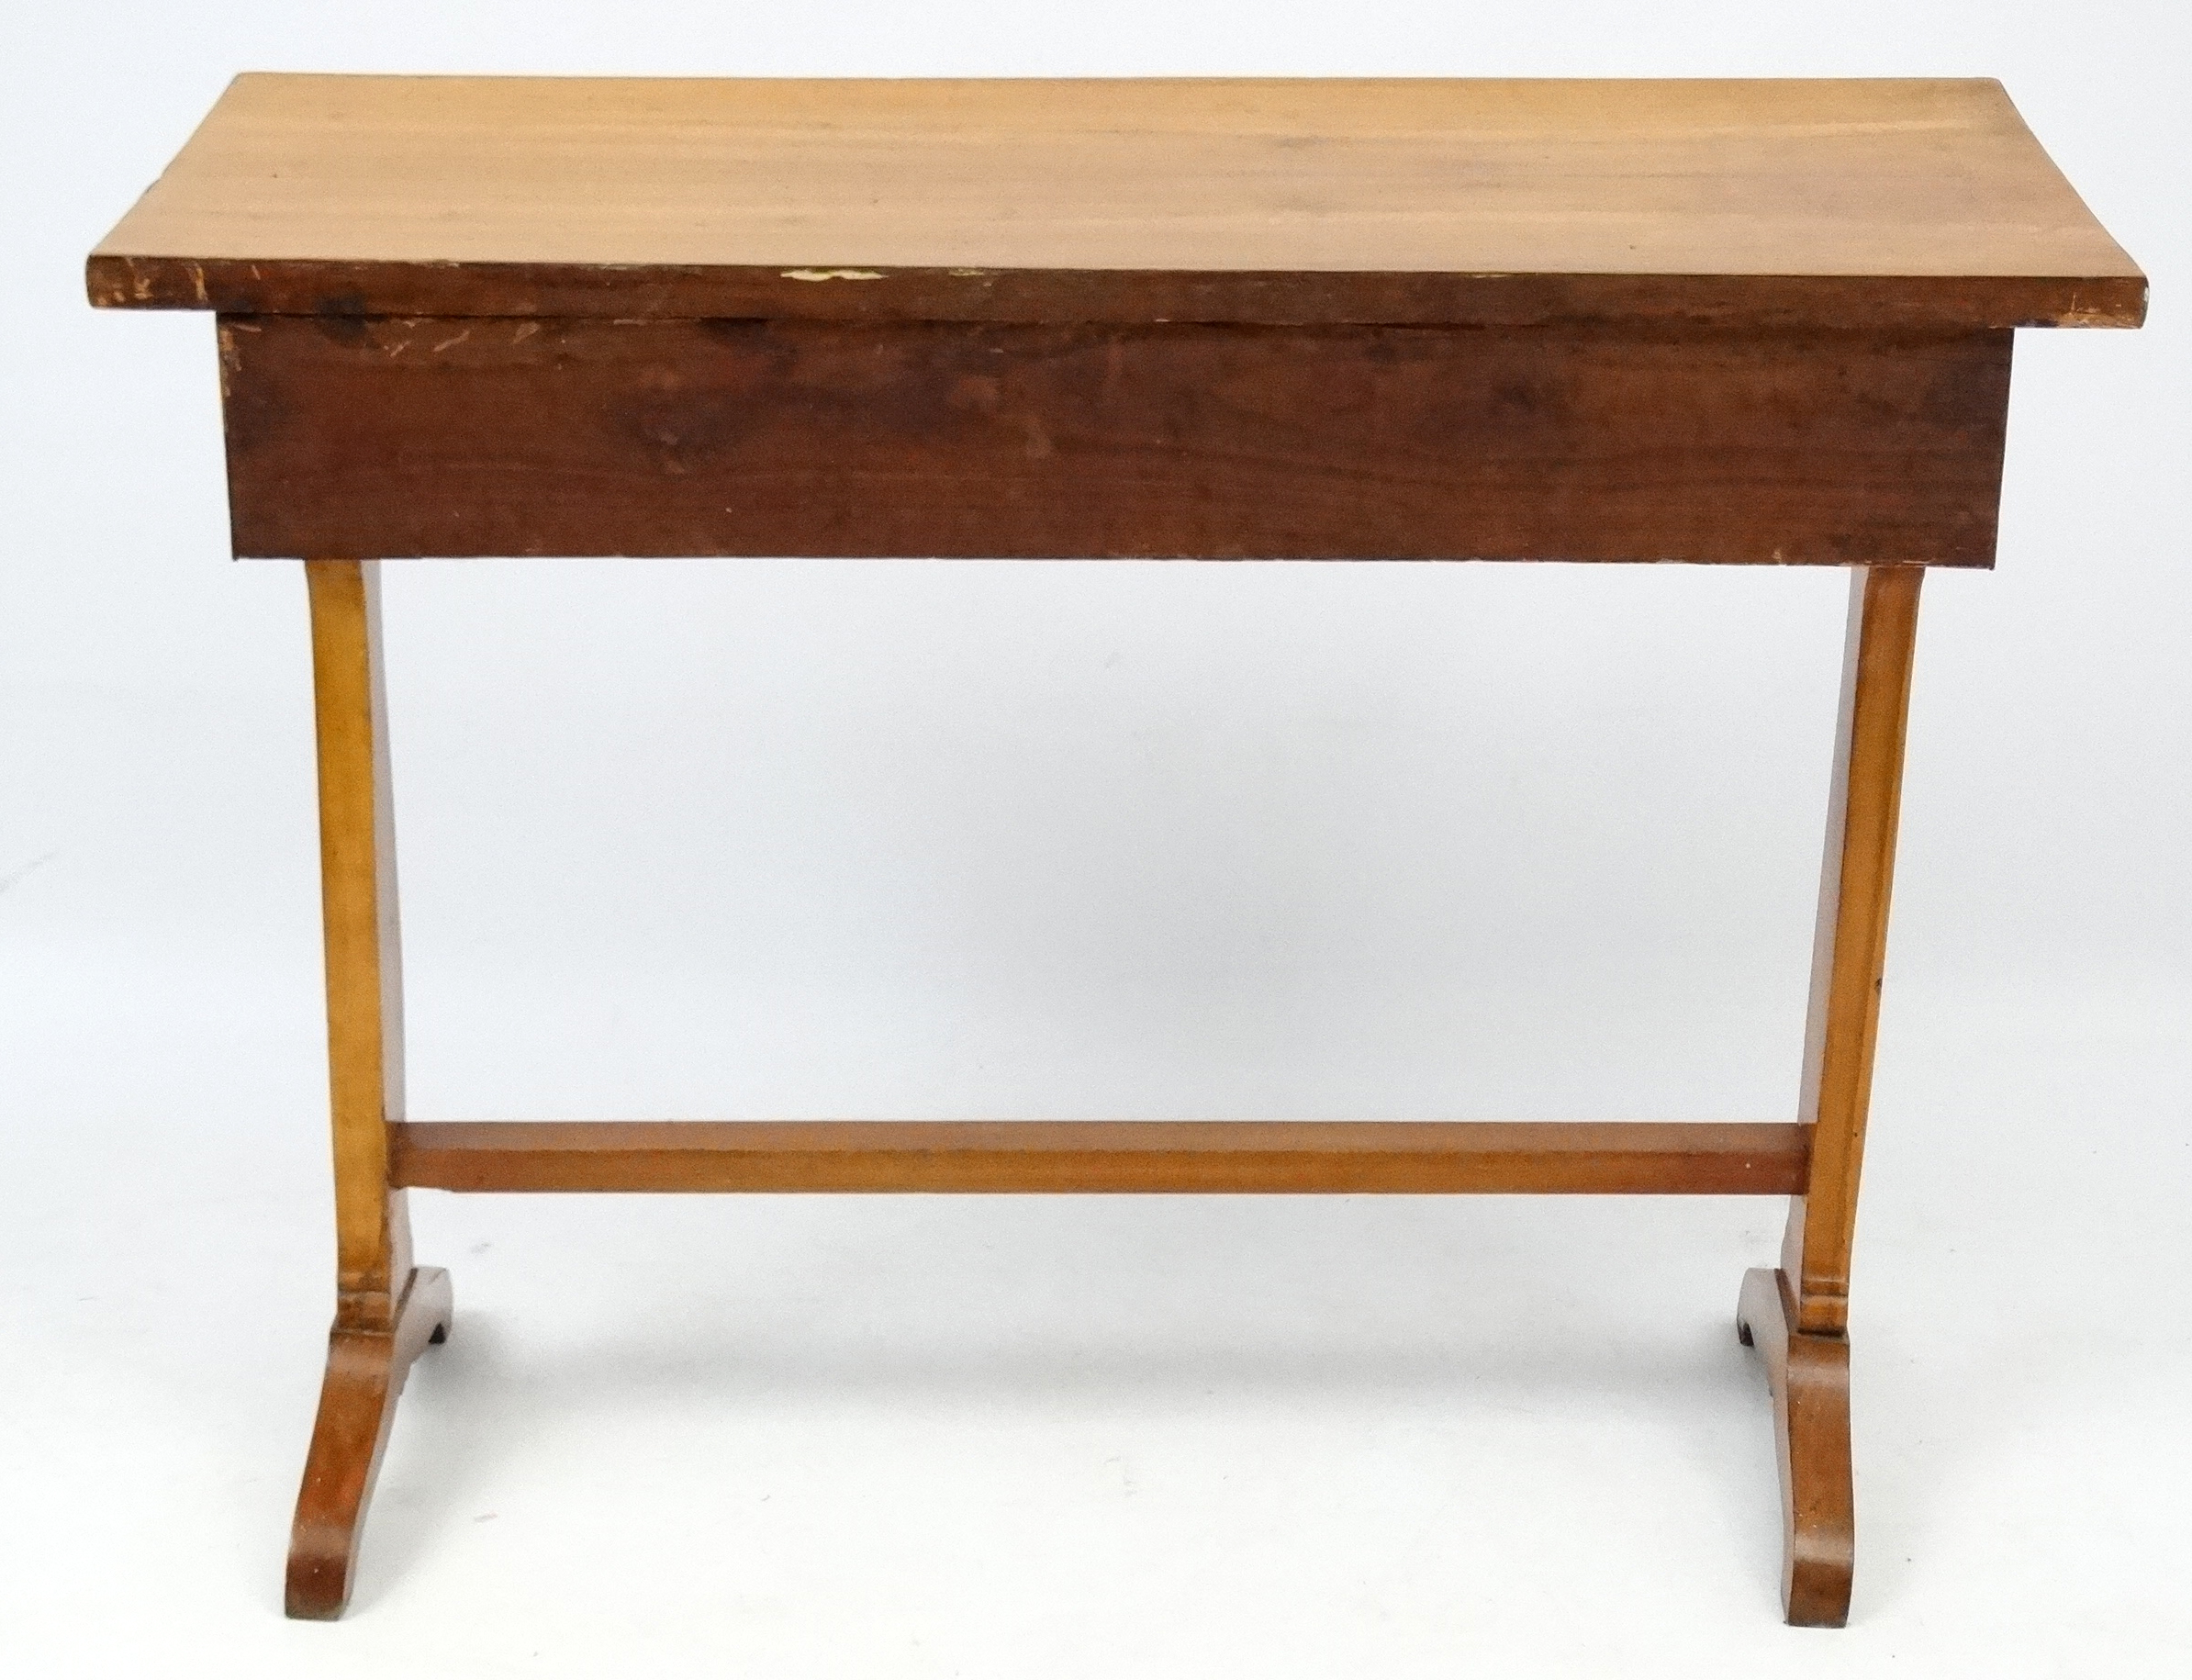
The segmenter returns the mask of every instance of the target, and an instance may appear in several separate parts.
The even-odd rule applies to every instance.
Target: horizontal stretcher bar
[[[396,1186],[482,1192],[653,1192],[1635,1193],[1792,1194],[1804,1193],[1812,1128],[1799,1124],[1408,1122],[426,1122],[392,1125],[390,1178]]]

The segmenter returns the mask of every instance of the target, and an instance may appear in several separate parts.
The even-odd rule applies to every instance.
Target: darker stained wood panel
[[[1985,566],[1993,560],[2011,334],[1734,333],[1641,328],[1504,332],[1462,329],[459,319],[355,319],[224,317],[221,332],[235,553],[254,556],[679,555],[1484,559]]]
[[[1632,1193],[1789,1194],[1802,1187],[1810,1134],[1802,1125],[1750,1123],[795,1122],[417,1122],[392,1126],[392,1182],[455,1191],[1342,1193]]]

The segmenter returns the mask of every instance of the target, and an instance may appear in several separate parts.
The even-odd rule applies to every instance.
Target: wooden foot
[[[1847,1621],[1853,1570],[1854,1529],[1849,1402],[1848,1345],[1846,1337],[1797,1333],[1795,1307],[1785,1274],[1776,1269],[1752,1269],[1745,1276],[1738,1311],[1738,1336],[1762,1354],[1773,1398],[1784,1526],[1782,1597],[1787,1623],[1796,1626],[1840,1627]]]
[[[285,1614],[294,1618],[333,1619],[341,1616],[349,1599],[363,1519],[399,1395],[410,1365],[428,1343],[444,1341],[453,1317],[449,1273],[438,1268],[411,1270],[388,1329],[347,1328],[340,1317],[331,1333],[324,1383],[295,1518],[286,1574]]]

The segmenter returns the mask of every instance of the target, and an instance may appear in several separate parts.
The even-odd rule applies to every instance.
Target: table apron
[[[1388,326],[1083,325],[222,316],[219,326],[234,553],[243,556],[385,558],[498,555],[1480,559],[1987,566],[1993,561],[2012,335],[2001,330],[1948,335],[1583,327],[1497,330]]]

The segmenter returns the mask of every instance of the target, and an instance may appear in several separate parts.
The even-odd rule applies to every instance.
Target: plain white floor
[[[1180,5],[755,17],[671,6],[380,7],[368,19],[238,5],[216,19],[139,6],[37,20],[7,75],[6,532],[0,590],[0,1668],[39,1675],[943,1674],[2176,1674],[2190,1650],[2191,1351],[2170,1310],[2192,1231],[2192,787],[2180,476],[2187,357],[2173,310],[2187,183],[2170,14],[2159,6],[1932,8],[1857,5],[1796,21],[1711,4],[1669,17],[1549,0],[1523,17],[1366,3],[1347,17]],[[293,566],[226,565],[209,326],[83,309],[78,263],[234,69],[1996,74],[2156,285],[2150,329],[2020,341],[1999,571],[1929,583],[1853,1322],[1861,1562],[1852,1626],[1836,1634],[1781,1627],[1770,1409],[1729,1322],[1740,1271],[1773,1256],[1780,1205],[1742,1201],[414,1198],[420,1259],[453,1271],[460,1324],[405,1396],[349,1620],[284,1623],[279,1569],[331,1291],[303,598]],[[422,1117],[846,1115],[1778,1118],[1791,1112],[1841,605],[1834,576],[1483,567],[842,566],[759,563],[410,566],[388,586],[416,1114]]]

